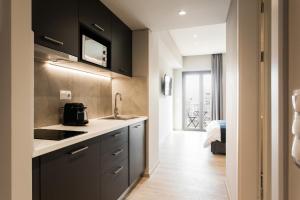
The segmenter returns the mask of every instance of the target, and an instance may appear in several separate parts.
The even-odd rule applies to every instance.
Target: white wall
[[[211,55],[201,55],[199,56],[187,56],[183,57],[183,71],[194,71],[192,70],[201,71],[209,71],[211,70],[212,60]]]
[[[260,194],[260,188],[259,184],[260,174],[260,155],[259,142],[260,138],[259,133],[259,123],[260,119],[259,108],[259,82],[260,56],[260,16],[259,18],[260,10],[260,1],[239,0],[238,9],[238,53],[239,61],[238,59],[239,71],[239,103],[238,135],[239,147],[238,151],[239,155],[238,159],[239,175],[238,186],[239,184],[239,194],[238,199],[249,200],[256,199]]]
[[[32,192],[32,165],[31,167],[32,157],[33,127],[33,104],[34,100],[33,93],[33,82],[34,78],[33,67],[33,34],[31,30],[31,0],[10,0],[12,1],[1,0],[0,3],[0,62],[1,66],[0,71],[0,81],[1,99],[0,107],[1,111],[0,118],[0,125],[1,129],[0,140],[0,155],[1,159],[0,182],[0,199],[7,200],[32,200],[31,190]]]
[[[159,164],[159,96],[160,88],[159,63],[158,56],[159,48],[158,39],[159,41],[158,35],[154,34],[153,32],[149,31],[149,81],[149,117],[149,154],[149,174],[151,174]]]
[[[181,130],[183,129],[182,124],[182,79],[182,73],[186,71],[210,71],[211,69],[211,55],[203,55],[199,56],[193,56],[183,57],[183,68],[177,69],[174,70],[174,87],[173,92],[174,90],[173,101],[173,108],[174,112],[173,123],[173,129],[176,130]]]
[[[228,32],[227,49],[228,49],[226,57],[227,85],[227,113],[227,158],[226,165],[227,186],[232,200],[249,200],[258,199],[260,193],[259,180],[259,154],[259,111],[259,68],[260,64],[259,57],[260,48],[259,27],[259,1],[237,0],[233,0],[231,6],[227,21]]]
[[[238,136],[238,91],[238,62],[237,27],[237,0],[233,0],[230,8],[229,13],[227,20],[227,49],[225,57],[226,65],[226,76],[227,78],[226,83],[226,87],[227,95],[226,102],[231,102],[226,105],[227,132],[226,139],[226,183],[229,195],[231,200],[238,200]]]
[[[157,32],[158,37],[159,49],[158,61],[159,69],[160,85],[162,84],[162,80],[165,74],[170,75],[174,81],[173,70],[175,68],[182,68],[182,57],[179,52],[175,44],[171,38],[168,32]],[[172,92],[172,96],[164,96],[160,87],[159,108],[159,142],[161,146],[166,138],[172,133],[173,129],[173,90]]]

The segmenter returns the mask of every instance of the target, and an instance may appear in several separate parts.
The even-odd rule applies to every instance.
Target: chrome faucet
[[[120,101],[122,101],[122,97],[121,93],[117,92],[115,95],[115,101],[114,114],[114,118],[117,118],[119,114],[119,111],[117,105],[117,98],[119,95]]]

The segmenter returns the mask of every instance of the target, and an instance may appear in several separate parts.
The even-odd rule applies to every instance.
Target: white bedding
[[[211,121],[213,122],[210,122],[208,126],[206,128],[207,133],[207,137],[204,143],[204,148],[206,148],[210,146],[212,142],[219,141],[221,142],[221,128],[219,122],[215,121]]]

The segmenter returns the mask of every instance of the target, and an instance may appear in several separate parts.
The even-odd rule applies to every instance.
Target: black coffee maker
[[[81,103],[66,103],[64,107],[63,120],[63,125],[72,126],[83,126],[87,124],[88,124],[88,115],[86,109],[88,108]]]

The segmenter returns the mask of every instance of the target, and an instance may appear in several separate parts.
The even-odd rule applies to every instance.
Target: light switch
[[[61,90],[60,91],[60,100],[71,100],[72,99],[72,95],[71,91]]]

